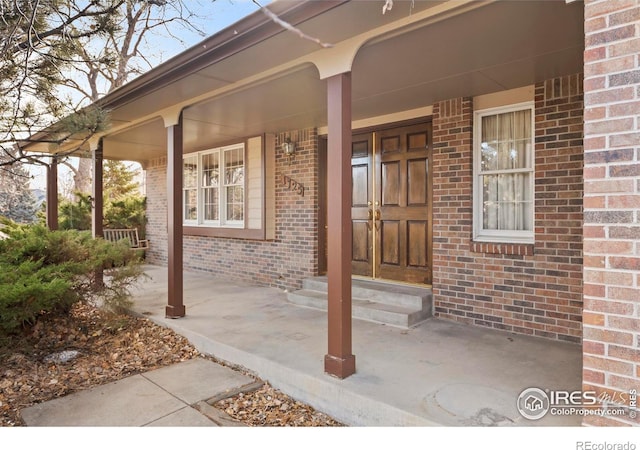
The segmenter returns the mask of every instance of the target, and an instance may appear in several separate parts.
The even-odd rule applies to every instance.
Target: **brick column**
[[[473,103],[471,98],[458,98],[435,103],[433,114],[433,290],[436,316],[469,324],[474,324],[474,319],[466,315],[465,308],[468,309],[464,283],[468,282],[461,268],[473,272],[474,268],[464,268],[465,263],[474,263],[473,255],[469,255],[469,247],[472,237],[472,173]],[[486,322],[476,324],[486,326]]]
[[[586,0],[585,5],[585,91],[584,248],[584,292],[583,389],[597,391],[609,405],[628,404],[631,389],[640,390],[640,133],[640,75],[638,56],[640,52],[640,0]],[[586,417],[584,423],[590,425],[611,425],[640,424],[637,416]]]

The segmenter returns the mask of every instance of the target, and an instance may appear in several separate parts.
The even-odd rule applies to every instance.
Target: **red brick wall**
[[[204,271],[227,278],[283,288],[298,288],[303,278],[317,275],[318,185],[318,140],[315,128],[286,133],[297,144],[295,158],[290,164],[282,151],[276,150],[276,240],[270,241],[184,236],[184,267],[188,270]],[[152,244],[146,259],[153,264],[166,264],[167,253],[166,228],[167,205],[166,200],[166,160],[162,158],[150,163],[147,169],[148,220],[147,235]],[[281,184],[283,174],[305,186],[304,197]],[[277,136],[276,145],[280,144],[286,135]]]
[[[582,80],[579,75],[546,81],[536,86],[535,100],[536,145],[535,172],[535,245],[480,244],[472,242],[473,104],[471,99],[456,99],[434,104],[433,127],[434,138],[433,259],[433,287],[436,316],[461,322],[519,333],[578,342],[581,336],[582,278]]]
[[[640,51],[640,0],[592,1],[586,0],[585,5],[585,135],[584,304],[583,389],[596,391],[613,399],[613,403],[628,403],[630,389],[640,390],[640,133],[640,73],[638,55]],[[611,425],[640,424],[640,418],[627,415],[606,418],[588,417],[584,422],[590,425]]]

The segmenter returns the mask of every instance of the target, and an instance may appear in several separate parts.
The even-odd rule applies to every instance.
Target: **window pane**
[[[215,187],[219,186],[219,153],[217,152],[203,155],[202,160],[203,169],[202,186],[205,187]]]
[[[191,156],[183,159],[183,188],[197,188],[197,179],[198,169],[197,164],[198,160],[197,156]]]
[[[527,168],[531,167],[531,110],[517,111],[482,117],[482,137],[480,145],[481,157],[481,171],[506,170]]]
[[[532,194],[530,186],[531,174],[511,174],[483,176],[483,230],[533,230],[532,203]]]
[[[224,151],[224,158],[225,176],[224,183],[226,187],[225,191],[226,211],[226,221],[242,221],[244,218],[244,148],[236,148]]]
[[[215,188],[203,188],[204,200],[204,205],[203,203],[204,211],[204,220],[209,221],[215,220],[219,220],[219,190],[216,186]]]
[[[238,185],[244,183],[244,152],[242,148],[234,149],[225,151],[225,185]]]
[[[197,189],[186,189],[183,191],[184,195],[184,220],[197,220]]]
[[[242,221],[244,217],[244,190],[243,186],[231,186],[226,188],[227,212],[227,220],[232,221]]]
[[[494,116],[486,116],[482,118],[481,156],[481,170],[484,171],[497,169],[497,157],[498,139],[497,116],[493,115]]]

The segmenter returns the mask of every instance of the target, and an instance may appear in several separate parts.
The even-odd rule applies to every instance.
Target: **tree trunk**
[[[80,192],[86,194],[91,194],[92,190],[91,179],[92,181],[92,160],[89,158],[79,158],[78,169],[74,176],[75,191]]]

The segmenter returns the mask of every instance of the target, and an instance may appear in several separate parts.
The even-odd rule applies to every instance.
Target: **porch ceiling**
[[[357,120],[430,105],[440,100],[461,96],[474,96],[527,85],[550,78],[583,71],[583,7],[580,1],[568,4],[561,1],[500,1],[432,24],[420,24],[402,33],[380,37],[360,48],[353,65],[353,119]],[[305,65],[184,109],[185,151],[193,151],[255,134],[326,125],[326,81],[320,80],[315,66]],[[129,121],[152,109],[189,97],[205,89],[211,90],[285,62],[318,48],[290,33],[283,33],[202,70],[136,102],[118,108],[114,113],[115,121]],[[300,26],[305,32],[333,42],[378,25],[384,20],[379,2],[351,2],[337,7]],[[106,138],[105,157],[143,161],[165,153],[167,135],[159,119]],[[393,14],[408,14],[401,9],[407,5],[396,3]],[[416,2],[419,8],[431,7],[437,2]]]

